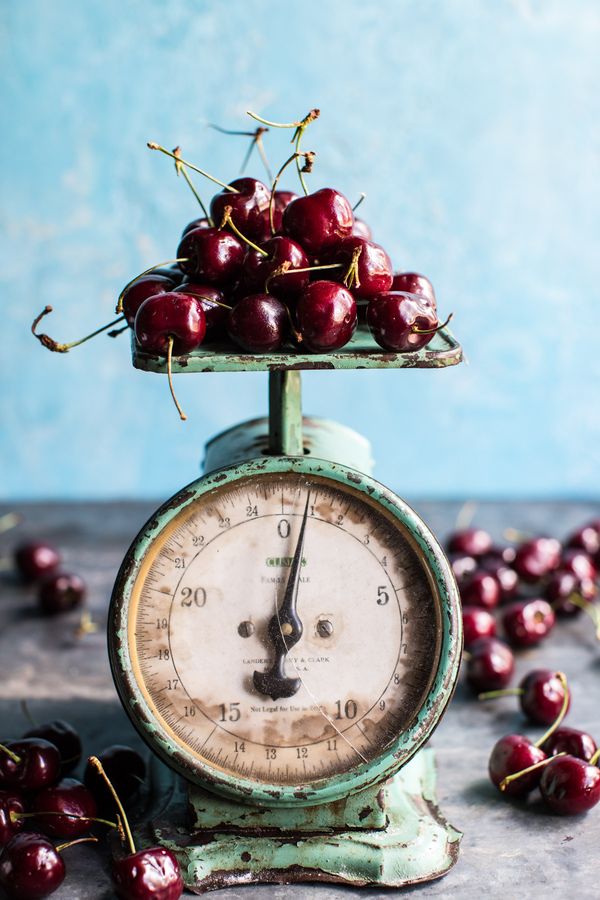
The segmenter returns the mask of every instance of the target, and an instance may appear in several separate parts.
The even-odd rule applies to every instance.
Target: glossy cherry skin
[[[543,669],[530,671],[521,681],[518,687],[522,690],[519,700],[523,713],[533,722],[540,725],[550,725],[556,720],[562,709],[565,693],[564,687],[554,671]],[[570,695],[567,708],[570,708]]]
[[[165,848],[149,848],[116,860],[113,864],[113,882],[116,893],[123,900],[178,900],[185,888],[179,865],[173,853]]]
[[[23,832],[14,836],[7,844],[0,855],[0,884],[11,899],[18,900],[36,900],[47,896],[57,890],[64,880],[66,873],[64,861],[53,845],[44,835]]]
[[[244,236],[253,239],[261,239],[265,230],[261,213],[268,210],[270,199],[270,190],[259,180],[249,177],[240,177],[230,183],[238,192],[234,193],[225,189],[212,198],[210,206],[210,214],[216,227],[220,227],[224,216],[226,207],[231,206],[231,217],[234,224]]]
[[[339,272],[343,276],[352,260],[354,252],[360,249],[360,254],[357,266],[358,282],[352,288],[352,293],[359,299],[371,299],[387,291],[391,288],[393,278],[391,261],[386,251],[380,245],[356,236],[351,236],[339,242],[335,249],[327,258],[334,262],[340,262],[344,268]]]
[[[462,612],[464,643],[465,648],[469,649],[471,645],[479,639],[496,637],[496,623],[494,617],[485,609],[478,607],[463,606]]]
[[[179,264],[183,270],[191,279],[209,283],[219,287],[225,287],[233,283],[240,274],[246,251],[245,246],[240,239],[227,231],[213,228],[199,228],[189,232],[182,238],[177,251],[177,257],[188,260]]]
[[[595,581],[598,577],[598,569],[595,563],[589,555],[584,551],[573,548],[565,551],[562,556],[560,563],[560,570],[574,574],[581,580],[586,580]]]
[[[357,309],[355,299],[349,291],[338,283],[324,280],[310,283],[300,296],[296,308],[296,319],[303,346],[311,352],[324,353],[341,348],[349,341],[355,331],[357,320]]]
[[[21,813],[25,811],[25,805],[21,794],[13,790],[0,790],[0,848],[4,846],[14,835],[23,829],[25,820],[21,819],[11,820],[11,813]]]
[[[392,287],[392,291],[400,291],[418,295],[425,298],[432,305],[435,310],[436,306],[436,298],[434,289],[432,284],[426,276],[413,272],[402,272],[400,273],[394,273]]]
[[[450,553],[457,553],[466,555],[477,558],[484,556],[492,551],[493,545],[492,537],[487,531],[477,528],[470,528],[452,533],[447,541],[447,548]]]
[[[201,307],[204,312],[206,323],[206,329],[205,338],[212,340],[222,337],[226,334],[226,326],[228,314],[228,304],[223,291],[213,286],[195,281],[184,281],[180,286],[180,292],[194,295],[198,300]]]
[[[514,602],[505,607],[502,618],[503,629],[511,645],[519,647],[527,647],[537,644],[550,633],[555,623],[555,616],[551,606],[544,599],[536,598],[530,600]]]
[[[600,768],[576,757],[568,755],[561,757],[556,757],[544,768],[540,781],[540,791],[543,799],[548,807],[554,812],[561,815],[576,815],[586,812],[595,806],[600,800]]]
[[[434,335],[432,331],[439,323],[434,309],[421,298],[416,298],[397,292],[386,292],[379,295],[371,300],[367,308],[367,321],[372,335],[377,343],[385,350],[396,352],[405,352],[416,351],[426,346],[432,339]],[[427,331],[431,333],[424,334],[419,331]]]
[[[461,586],[476,570],[478,565],[477,561],[474,557],[464,554],[451,554],[449,558],[450,563],[453,573],[458,585]]]
[[[40,738],[25,738],[15,741],[11,741],[5,744],[16,756],[20,757],[20,762],[16,762],[0,749],[0,786],[7,788],[14,788],[25,791],[35,791],[52,784],[58,780],[60,773],[60,755],[58,750],[53,744]]]
[[[129,325],[133,326],[136,314],[140,306],[148,297],[167,292],[172,291],[176,284],[172,279],[162,275],[153,274],[141,277],[130,286],[124,293],[122,298],[123,312]]]
[[[146,767],[144,760],[138,752],[128,746],[116,744],[104,749],[98,756],[121,801],[125,801],[136,793],[145,779]],[[84,784],[92,793],[100,810],[114,810],[114,800],[102,778],[94,767],[88,761],[84,774]]]
[[[284,304],[275,297],[269,294],[251,294],[235,305],[229,314],[228,325],[228,333],[233,341],[248,352],[266,352],[278,349],[283,345],[289,333],[290,321],[288,312]]]
[[[520,584],[518,575],[512,567],[503,561],[501,556],[500,558],[494,555],[486,556],[479,561],[484,570],[495,577],[500,585],[501,593],[501,600],[507,600],[515,597],[518,593]]]
[[[494,638],[483,638],[473,643],[469,648],[470,657],[467,661],[467,680],[472,689],[477,693],[481,692],[501,689],[507,686],[511,679],[514,671],[514,657],[509,647],[504,643]]]
[[[274,196],[273,213],[273,226],[275,231],[275,235],[279,235],[282,231],[283,215],[285,209],[298,195],[289,191],[276,191]],[[268,208],[261,211],[258,216],[258,223],[256,227],[256,232],[255,241],[261,242],[270,239],[273,235],[271,228],[269,210]]]
[[[199,228],[206,229],[214,227],[211,224],[208,218],[204,217],[200,217],[193,220],[186,225],[182,232],[182,238],[188,233]]]
[[[354,222],[354,217],[350,203],[342,194],[330,188],[324,188],[306,196],[298,197],[285,208],[283,215],[283,230],[290,237],[295,240],[311,255],[316,255],[333,248],[343,239],[351,236]]]
[[[134,327],[137,342],[143,350],[163,355],[167,354],[169,338],[174,337],[173,353],[177,355],[189,352],[201,344],[206,332],[206,317],[198,298],[184,292],[170,292],[149,297],[141,306],[136,316]]]
[[[595,582],[589,579],[580,579],[571,572],[559,569],[550,576],[544,588],[544,596],[558,616],[565,617],[577,615],[582,611],[581,606],[572,601],[573,597],[588,603],[595,599],[598,589]]]
[[[582,549],[600,565],[600,519],[591,521],[577,530],[567,539],[566,546],[570,548]]]
[[[490,779],[497,788],[506,776],[516,773],[546,759],[546,753],[535,745],[526,737],[522,735],[513,734],[502,737],[495,745],[489,759],[488,768]],[[523,797],[538,786],[543,770],[540,769],[522,776],[509,783],[502,793],[512,797]]]
[[[575,756],[586,761],[591,760],[597,750],[597,745],[593,737],[587,733],[571,727],[561,726],[544,742],[543,748],[549,757],[564,752],[570,755]]]
[[[561,558],[561,544],[554,538],[538,537],[524,542],[517,549],[514,562],[514,567],[520,577],[526,582],[534,582],[543,578],[559,567]]]
[[[22,736],[28,738],[40,738],[51,743],[58,749],[61,760],[61,775],[65,775],[77,766],[81,758],[82,750],[82,743],[79,735],[71,724],[63,720],[55,720],[35,726]]]
[[[352,235],[368,241],[372,240],[372,228],[363,220],[355,217],[352,231]]]
[[[24,583],[32,583],[55,571],[61,562],[60,553],[52,546],[44,542],[28,542],[18,546],[15,551],[14,558],[15,565]]]
[[[308,268],[309,260],[301,245],[291,239],[283,236],[276,236],[264,242],[261,248],[268,253],[268,258],[252,249],[248,250],[244,263],[241,279],[242,287],[250,293],[264,292],[270,275],[284,263],[289,263],[290,272],[271,278],[268,283],[268,291],[283,300],[295,300],[309,283],[309,272],[300,272],[295,274],[290,270]]]
[[[468,578],[464,582],[460,589],[462,603],[468,606],[477,606],[490,610],[495,608],[499,604],[501,597],[501,590],[499,582],[496,577],[486,572],[480,571],[476,571]]]
[[[48,615],[54,615],[69,611],[78,607],[83,603],[87,592],[86,584],[80,576],[72,573],[57,572],[46,577],[40,584],[38,594],[38,604],[42,612]]]
[[[92,825],[92,819],[97,815],[97,807],[92,793],[80,782],[71,778],[65,778],[55,785],[47,787],[36,794],[31,805],[31,811],[37,813],[36,818],[37,827],[48,835],[68,838],[76,838],[86,833]],[[53,813],[53,815],[44,815],[48,813]]]

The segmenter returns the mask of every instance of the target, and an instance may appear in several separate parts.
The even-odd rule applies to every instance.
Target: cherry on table
[[[283,229],[286,234],[298,242],[309,254],[317,255],[336,246],[343,238],[350,237],[354,222],[352,207],[347,199],[340,193],[330,188],[324,188],[306,196],[299,197],[288,204],[283,213]]]
[[[85,582],[79,575],[73,573],[57,572],[47,576],[40,584],[38,594],[38,604],[42,612],[48,615],[54,615],[69,611],[76,608],[82,604],[86,596],[87,590]]]
[[[289,332],[290,322],[288,310],[282,302],[270,294],[259,293],[246,296],[234,306],[229,314],[228,323],[228,333],[233,341],[248,352],[267,352],[279,349],[284,343]]]
[[[518,688],[520,692],[519,700],[523,712],[532,722],[542,725],[551,725],[560,714],[567,695],[566,713],[570,706],[570,694],[565,688],[561,675],[555,671],[544,669],[537,669],[528,673],[521,681]]]
[[[21,544],[15,549],[14,558],[16,569],[25,583],[32,583],[55,571],[61,563],[61,556],[58,550],[48,543],[39,541],[32,541]]]
[[[459,554],[450,554],[449,560],[452,571],[459,587],[475,572],[478,566],[477,560],[473,556],[457,553]]]
[[[138,791],[146,776],[146,765],[142,756],[134,749],[126,745],[116,744],[106,748],[97,756],[120,797],[126,800]],[[100,810],[105,810],[112,807],[113,800],[104,780],[95,767],[88,761],[84,774],[84,784],[92,793]]]
[[[12,818],[10,814],[15,813],[19,814],[25,812],[25,804],[22,796],[18,791],[12,790],[0,790],[0,847],[2,847],[17,833],[23,829],[24,825],[24,820],[19,818]]]
[[[600,519],[595,519],[575,531],[567,538],[566,545],[569,548],[582,549],[597,562],[600,563]]]
[[[210,214],[217,229],[224,218],[226,207],[231,207],[231,217],[235,226],[248,237],[252,239],[261,239],[264,235],[264,219],[260,214],[268,210],[270,199],[270,190],[261,182],[257,179],[249,177],[242,177],[233,180],[230,184],[237,192],[224,189],[212,198],[210,206]]]
[[[450,553],[460,554],[476,558],[482,557],[491,552],[493,548],[493,543],[491,535],[485,530],[478,528],[471,528],[458,531],[452,533],[447,540],[447,548]]]
[[[125,289],[121,296],[122,306],[123,313],[129,325],[133,326],[136,314],[142,303],[151,296],[172,291],[176,283],[173,278],[156,273],[140,277]],[[179,274],[183,277],[183,272]]]
[[[423,348],[433,339],[434,335],[441,327],[434,308],[427,304],[423,298],[396,292],[389,291],[380,294],[369,302],[367,309],[367,322],[373,338],[383,349],[394,352],[413,352]]]
[[[487,610],[480,607],[472,606],[463,606],[462,613],[464,644],[465,648],[469,649],[471,645],[480,639],[495,637],[496,633],[496,623],[494,618]]]
[[[589,762],[597,752],[598,748],[595,740],[589,733],[573,728],[564,726],[555,730],[553,734],[544,742],[543,747],[548,756],[553,756],[561,753],[565,753],[579,758]]]
[[[501,597],[501,588],[498,579],[490,573],[478,570],[466,578],[460,588],[461,599],[464,605],[469,606],[475,606],[490,610],[495,608],[499,604]]]
[[[34,791],[56,782],[59,778],[61,761],[59,752],[55,745],[40,738],[24,738],[16,741],[10,741],[5,744],[0,744],[0,786],[7,788],[15,788],[25,791]]]
[[[349,341],[355,330],[357,321],[356,302],[350,291],[338,283],[325,280],[319,280],[309,284],[299,297],[296,309],[296,319],[303,346],[311,352],[324,353],[340,349]]]
[[[559,570],[570,573],[574,575],[581,580],[595,581],[598,577],[598,568],[593,560],[587,552],[576,548],[570,548],[565,551],[561,557]]]
[[[227,231],[214,228],[199,228],[189,232],[182,238],[177,251],[177,257],[187,261],[179,263],[185,274],[196,280],[205,281],[218,287],[225,287],[233,283],[241,272],[246,250],[241,240],[235,235]]]
[[[78,837],[87,832],[97,814],[97,806],[91,791],[80,782],[71,778],[64,778],[58,784],[47,787],[37,793],[31,804],[31,811],[36,814],[35,819],[40,829],[49,835],[70,838]]]
[[[40,738],[54,745],[59,751],[61,762],[61,774],[65,775],[77,766],[80,760],[82,752],[82,744],[80,736],[74,727],[64,720],[59,719],[36,725],[24,734],[23,738]]]
[[[521,647],[527,647],[538,643],[550,633],[555,623],[555,615],[553,609],[547,601],[541,598],[534,598],[522,601],[515,601],[504,608],[502,619],[503,629],[511,645]]]
[[[600,770],[597,765],[574,756],[566,755],[553,757],[542,773],[539,786],[542,797],[547,806],[554,812],[561,815],[577,815],[588,811],[600,801]],[[597,762],[597,756],[592,758]]]
[[[525,796],[538,786],[542,773],[537,769],[505,783],[505,779],[541,762],[546,759],[546,753],[526,737],[519,734],[509,734],[499,739],[494,746],[489,759],[488,770],[491,781],[500,790],[507,795],[513,797],[521,797]]]
[[[514,671],[514,658],[511,650],[506,644],[495,638],[483,638],[473,643],[469,648],[469,654],[466,671],[468,683],[476,693],[504,688],[509,683]]]
[[[595,582],[589,579],[581,579],[571,572],[560,569],[550,575],[544,589],[544,596],[558,616],[567,617],[579,614],[585,606],[593,601],[599,591]]]
[[[123,900],[151,900],[155,897],[165,900],[178,900],[184,889],[184,885],[179,864],[174,854],[168,849],[162,847],[141,850],[113,861],[113,881],[116,893]]]
[[[545,537],[537,537],[526,541],[517,548],[514,563],[514,567],[520,577],[526,582],[535,582],[543,578],[559,567],[561,558],[561,545],[557,539]]]
[[[66,873],[65,864],[58,850],[44,835],[24,832],[16,835],[7,843],[0,855],[0,884],[11,898],[18,900],[36,900],[47,896],[57,890],[64,880]]]

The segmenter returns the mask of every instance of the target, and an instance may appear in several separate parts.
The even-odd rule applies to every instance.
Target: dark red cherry
[[[372,228],[363,220],[355,217],[352,231],[352,235],[368,241],[372,240]]]
[[[35,819],[39,828],[49,835],[68,838],[74,838],[83,835],[90,829],[92,822],[97,813],[97,807],[92,793],[80,782],[71,778],[64,778],[56,785],[47,787],[36,794],[31,805],[31,811],[37,814]]]
[[[493,609],[499,604],[501,597],[501,588],[498,579],[494,576],[486,572],[480,571],[475,571],[472,575],[466,578],[460,589],[461,599],[464,605],[481,607],[489,610]]]
[[[451,554],[449,559],[452,570],[459,586],[460,586],[476,571],[478,563],[474,557],[463,554]]]
[[[546,759],[546,753],[535,745],[524,735],[511,734],[503,737],[495,744],[490,756],[488,768],[490,778],[493,784],[500,789],[500,785],[504,778],[521,771]],[[538,786],[543,770],[535,770],[520,777],[508,783],[503,791],[507,796],[516,797],[522,797],[526,795]]]
[[[117,896],[125,900],[178,900],[185,888],[179,865],[175,855],[169,850],[163,847],[140,850],[133,854],[116,859],[113,864],[113,883]]]
[[[146,767],[144,760],[138,752],[128,746],[116,744],[104,749],[98,756],[107,774],[121,799],[126,800],[138,790],[145,779]],[[104,781],[95,768],[88,762],[84,774],[84,782],[86,786],[93,794],[99,809],[104,810],[112,810],[114,806],[114,800]]]
[[[357,263],[356,282],[352,287],[352,292],[357,298],[366,299],[371,299],[390,289],[393,280],[392,271],[392,263],[386,251],[379,245],[359,237],[351,236],[339,242],[328,258],[343,265],[342,273],[347,270],[353,259],[354,254],[360,250],[360,255]]]
[[[285,233],[299,243],[308,254],[317,255],[336,246],[342,239],[351,236],[354,222],[353,212],[349,202],[342,194],[330,188],[324,188],[306,196],[299,197],[291,202],[285,209],[283,215],[283,228]]]
[[[162,275],[153,274],[153,275],[142,276],[126,289],[122,296],[123,313],[129,325],[133,326],[136,313],[141,305],[148,297],[167,292],[172,291],[175,285],[174,280]]]
[[[58,749],[51,743],[40,738],[23,738],[0,746],[0,786],[7,788],[15,788],[25,791],[35,791],[54,783],[58,780],[60,772],[60,755]],[[10,750],[10,754],[5,751]]]
[[[38,595],[38,603],[41,611],[48,615],[55,615],[75,609],[83,603],[87,592],[86,584],[80,576],[72,573],[57,572],[48,576],[40,583]]]
[[[467,661],[467,679],[470,686],[476,693],[500,689],[506,687],[512,677],[514,670],[514,657],[509,647],[504,643],[494,638],[483,638],[473,643],[469,648],[469,657]]]
[[[392,287],[392,291],[400,291],[420,296],[426,299],[436,309],[436,298],[434,289],[432,283],[426,276],[413,272],[402,272],[400,273],[394,273]]]
[[[303,346],[311,352],[324,353],[341,348],[350,340],[356,327],[357,319],[357,309],[355,299],[349,291],[338,283],[324,280],[310,283],[300,296],[296,308],[296,318]]]
[[[468,649],[476,641],[483,638],[488,638],[495,637],[496,633],[496,625],[494,617],[485,609],[478,607],[463,606],[462,613],[464,641],[465,648]]]
[[[495,577],[500,585],[502,600],[507,600],[515,597],[519,590],[519,577],[513,568],[505,562],[500,555],[491,554],[484,557],[480,560],[482,568],[487,572]]]
[[[150,297],[142,304],[137,313],[134,326],[136,339],[142,349],[150,352],[166,355],[168,350],[169,338],[173,338],[173,352],[177,355],[189,352],[201,344],[206,332],[206,318],[198,297],[184,292],[169,292]]]
[[[239,238],[227,231],[214,228],[200,228],[189,232],[182,238],[177,251],[177,257],[188,260],[179,264],[184,272],[194,280],[210,283],[218,287],[226,286],[232,284],[240,274],[246,251],[245,246]]]
[[[491,535],[485,530],[477,528],[471,528],[455,532],[451,534],[447,541],[447,548],[450,553],[456,553],[478,558],[490,553],[493,548],[493,543]]]
[[[554,626],[555,622],[555,616],[552,608],[545,599],[538,598],[514,602],[505,607],[502,618],[504,631],[511,645],[519,647],[527,647],[538,643],[548,635]]]
[[[432,339],[439,324],[435,310],[422,299],[400,293],[387,292],[379,295],[371,300],[367,308],[367,320],[372,336],[381,347],[388,351],[401,352],[416,351],[426,346]]]
[[[182,232],[182,238],[188,233],[199,228],[206,229],[213,227],[207,217],[200,217],[193,220],[186,225]]]
[[[590,522],[578,529],[570,535],[566,542],[566,546],[570,548],[582,549],[597,562],[600,563],[600,519]]]
[[[0,883],[9,897],[15,900],[36,900],[47,896],[57,890],[64,880],[66,873],[64,861],[51,842],[43,835],[25,832],[16,835],[8,842],[0,855]]]
[[[564,617],[578,615],[582,610],[581,603],[591,603],[597,595],[598,589],[595,582],[589,579],[580,579],[571,572],[559,569],[550,576],[544,588],[544,596],[558,616]]]
[[[31,583],[36,581],[56,570],[61,562],[60,553],[52,546],[44,542],[28,542],[17,546],[14,556],[15,565],[24,583]]]
[[[279,349],[283,344],[288,336],[290,324],[289,315],[287,309],[283,303],[275,297],[269,294],[251,294],[240,301],[235,305],[229,314],[228,325],[228,331],[232,340],[248,352],[266,352]]]
[[[560,570],[571,573],[581,580],[595,581],[598,577],[598,569],[591,557],[584,551],[572,547],[564,552],[560,561]]]
[[[597,751],[597,745],[593,737],[587,733],[576,729],[563,726],[559,728],[544,742],[543,747],[548,756],[552,756],[562,753],[566,753],[589,762]]]
[[[13,790],[0,790],[0,848],[4,846],[10,839],[24,827],[24,819],[11,819],[11,813],[23,813],[25,810],[25,805],[21,794]]]
[[[66,774],[77,766],[80,760],[82,752],[82,743],[79,735],[72,725],[63,720],[54,720],[36,726],[28,731],[23,737],[28,738],[40,738],[54,745],[58,749],[61,760],[61,775]]]
[[[273,225],[276,235],[280,234],[282,230],[283,213],[285,209],[293,200],[297,199],[297,195],[289,191],[276,191],[274,196],[273,213]],[[269,209],[267,208],[259,212],[256,229],[255,240],[260,243],[269,239],[273,236],[270,219]]]
[[[543,578],[559,567],[561,558],[561,545],[556,539],[544,537],[537,537],[524,542],[517,549],[514,562],[514,567],[520,577],[527,582],[534,582]]]
[[[172,281],[175,286],[179,285],[184,280],[185,275],[177,263],[166,266],[160,266],[152,270],[152,275],[165,277]]]
[[[561,815],[577,815],[588,811],[600,801],[600,768],[576,757],[568,755],[553,758],[543,770],[539,784],[542,797],[548,807],[554,812]]]
[[[232,187],[236,188],[237,193],[225,189],[213,197],[210,206],[210,214],[216,227],[219,228],[224,217],[226,207],[231,207],[231,217],[234,224],[240,232],[250,239],[262,239],[264,228],[261,212],[268,210],[270,199],[270,190],[259,180],[249,177],[240,177],[230,183]]]
[[[250,293],[260,293],[266,290],[268,280],[268,291],[283,300],[294,300],[309,283],[309,272],[292,273],[292,269],[303,269],[309,267],[309,260],[301,246],[291,239],[283,236],[275,236],[264,242],[262,249],[268,253],[267,257],[250,248],[246,254],[241,279],[242,287]],[[284,264],[289,264],[289,273],[269,278],[273,272]]]
[[[184,281],[180,286],[180,291],[197,297],[205,316],[206,324],[206,339],[215,340],[225,335],[228,312],[226,299],[224,293],[216,287],[195,281]]]
[[[550,725],[555,721],[561,712],[565,697],[565,688],[557,672],[545,669],[538,669],[530,672],[521,680],[519,687],[522,692],[519,697],[520,704],[523,712],[532,722],[541,725]],[[567,709],[570,707],[570,694]]]

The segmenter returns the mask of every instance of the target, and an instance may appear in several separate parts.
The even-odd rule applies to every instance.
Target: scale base
[[[257,883],[331,882],[354,886],[368,885],[397,888],[431,880],[444,875],[457,860],[461,834],[443,818],[435,802],[435,767],[433,751],[427,749],[418,753],[400,772],[384,785],[362,792],[376,802],[359,811],[357,802],[331,804],[332,811],[325,806],[294,809],[261,809],[230,804],[234,814],[229,824],[223,821],[223,812],[229,802],[191,787],[189,800],[179,778],[162,766],[154,785],[155,797],[161,796],[160,810],[157,815],[155,805],[140,841],[149,844],[161,844],[174,852],[179,860],[187,889],[198,894],[226,887]],[[284,831],[277,822],[282,815],[286,823]],[[346,830],[337,830],[341,815]],[[191,812],[197,826],[189,826]]]

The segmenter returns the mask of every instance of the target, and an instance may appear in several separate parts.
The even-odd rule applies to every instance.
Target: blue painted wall
[[[311,185],[335,185],[351,198],[367,191],[363,213],[399,267],[427,272],[437,288],[442,313],[455,311],[455,330],[465,345],[470,364],[447,372],[320,373],[305,376],[305,409],[315,414],[332,416],[372,436],[380,478],[408,496],[600,495],[600,356],[594,347],[600,319],[600,184],[598,170],[600,143],[600,8],[596,0],[377,0],[309,0],[296,4],[262,0],[108,0],[76,3],[65,0],[22,0],[1,5],[3,101],[2,155],[2,291],[0,489],[3,497],[165,496],[195,476],[204,440],[219,429],[265,411],[266,383],[261,375],[180,377],[176,386],[190,421],[179,423],[163,378],[131,370],[127,340],[100,338],[68,356],[50,355],[27,332],[32,317],[46,302],[56,307],[47,329],[61,339],[75,338],[110,317],[119,288],[131,275],[174,252],[181,226],[196,214],[195,202],[164,158],[145,149],[146,139],[182,145],[186,154],[224,178],[235,177],[245,148],[234,138],[226,139],[205,127],[208,121],[239,127],[248,107],[280,120],[298,117],[316,104],[323,110],[305,145],[320,154]],[[287,150],[285,134],[268,135],[270,157],[279,161]]]

